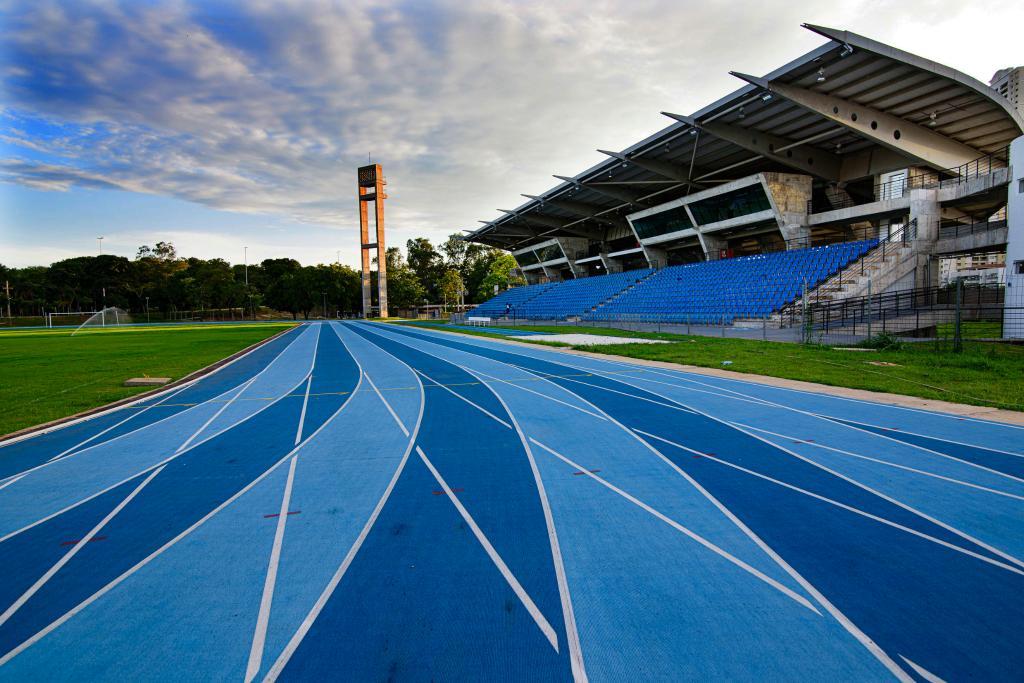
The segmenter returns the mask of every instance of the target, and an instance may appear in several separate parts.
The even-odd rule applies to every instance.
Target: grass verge
[[[999,343],[965,342],[963,353],[954,353],[949,342],[915,342],[903,344],[899,349],[847,351],[825,346],[707,337],[583,327],[529,326],[516,329],[555,334],[568,332],[634,338],[661,339],[669,344],[629,344],[573,346],[578,349],[631,358],[653,360],[805,381],[834,386],[898,394],[1013,410],[1024,410],[1024,346]],[[512,336],[440,326],[436,328],[465,334],[535,343],[529,336]]]
[[[85,332],[72,336],[68,330],[8,330],[0,332],[0,406],[0,434],[5,434],[103,405],[148,390],[121,386],[126,378],[145,376],[180,378],[279,332],[291,324],[241,324],[170,327],[120,328]]]

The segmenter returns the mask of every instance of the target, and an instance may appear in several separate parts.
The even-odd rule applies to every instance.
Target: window
[[[1018,260],[1014,262],[1014,266],[1013,270],[1014,274],[1024,275],[1024,260]]]
[[[1024,178],[1023,178],[1019,180],[1018,189],[1018,193],[1023,194],[1024,194]]]
[[[695,219],[699,224],[703,225],[751,214],[770,209],[771,205],[761,184],[757,184],[698,201],[689,206]]]
[[[559,244],[555,244],[549,245],[541,249],[537,253],[541,262],[545,262],[554,260],[565,257]]]
[[[632,222],[638,236],[642,239],[693,228],[692,223],[683,205],[675,208],[633,220]]]
[[[522,253],[516,254],[514,256],[520,267],[524,267],[536,264],[539,262],[536,254],[532,251],[527,251]]]

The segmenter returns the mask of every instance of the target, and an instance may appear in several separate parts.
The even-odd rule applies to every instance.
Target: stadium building
[[[1024,262],[1024,125],[1019,94],[1022,69],[1001,69],[988,86],[958,71],[851,32],[804,25],[828,40],[824,45],[762,77],[733,72],[745,85],[694,113],[663,112],[673,123],[622,151],[600,150],[608,159],[573,176],[557,176],[559,184],[470,232],[465,239],[511,251],[530,286],[504,293],[477,309],[481,315],[500,316],[511,311],[524,318],[600,320],[632,315],[664,320],[717,319],[724,322],[776,316],[799,300],[832,301],[905,290],[939,288],[945,259],[961,259],[970,254],[1002,254],[1006,264],[1006,301],[1023,306]],[[1024,336],[1024,317],[1004,324],[1005,336]]]

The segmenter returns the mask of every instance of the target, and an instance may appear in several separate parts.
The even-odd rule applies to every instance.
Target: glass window
[[[632,222],[638,236],[642,239],[693,228],[685,207],[680,206],[675,208],[633,220]]]
[[[554,260],[565,257],[559,244],[556,243],[538,250],[538,255],[541,262],[545,262]]]
[[[539,262],[537,255],[532,251],[527,251],[522,253],[513,255],[520,267],[524,267],[536,264]]]
[[[770,209],[771,205],[761,184],[757,184],[695,202],[689,205],[694,217],[699,224],[704,225],[751,214]]]

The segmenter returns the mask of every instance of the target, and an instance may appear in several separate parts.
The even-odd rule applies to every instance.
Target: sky
[[[171,240],[183,255],[243,262],[290,256],[305,264],[340,262],[356,266],[359,258],[355,168],[371,159],[384,167],[389,195],[385,209],[390,246],[422,235],[437,242],[523,203],[520,193],[539,194],[557,183],[551,174],[574,175],[603,159],[596,149],[621,149],[669,124],[659,111],[692,112],[741,86],[728,70],[765,74],[826,41],[799,26],[805,22],[853,31],[958,69],[986,83],[997,69],[1024,64],[1020,40],[1024,3],[999,1],[845,0],[794,2],[723,0],[413,1],[409,2],[270,0],[235,2],[172,0],[95,1],[0,0],[0,264],[22,267],[100,251],[133,257],[139,245]]]

